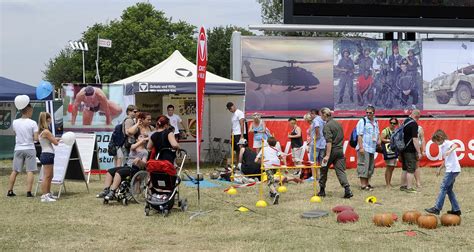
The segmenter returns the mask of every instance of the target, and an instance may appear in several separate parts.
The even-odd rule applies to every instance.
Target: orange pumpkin
[[[457,215],[449,214],[443,214],[441,217],[441,224],[444,226],[455,226],[460,225],[461,221],[461,217]]]
[[[419,211],[408,211],[404,213],[402,217],[402,221],[411,224],[416,224],[417,222],[418,217],[422,215],[421,214]]]
[[[393,223],[393,221],[392,214],[386,213],[382,214],[377,214],[373,217],[373,221],[376,226],[390,227]]]
[[[422,215],[418,217],[417,222],[419,227],[421,228],[432,229],[436,229],[438,224],[438,219],[435,215],[427,214],[426,215]]]

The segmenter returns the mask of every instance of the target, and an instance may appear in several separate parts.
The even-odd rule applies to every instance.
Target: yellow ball
[[[257,207],[261,208],[265,208],[267,205],[266,201],[262,200],[258,200],[260,201],[257,201],[256,206]]]
[[[227,192],[227,194],[232,195],[233,195],[237,194],[237,190],[235,188],[231,187]]]
[[[321,198],[318,196],[313,196],[312,198],[311,196],[310,202],[313,203],[320,203],[321,202]]]
[[[287,187],[285,186],[279,186],[277,190],[280,194],[281,193],[287,192]]]
[[[247,208],[242,206],[238,208],[238,211],[243,212],[247,212],[250,210]]]
[[[374,196],[370,196],[368,197],[367,197],[365,201],[368,203],[372,203],[373,204],[377,202],[377,198]]]

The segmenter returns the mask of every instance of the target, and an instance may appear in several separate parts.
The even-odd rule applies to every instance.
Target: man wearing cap
[[[372,74],[373,60],[370,56],[371,51],[370,48],[365,48],[360,54],[354,63],[359,66],[358,87],[358,101],[360,106],[364,105],[364,94],[367,93],[367,98],[369,102],[372,100],[373,96],[372,88],[373,80]]]
[[[84,106],[82,113],[83,121],[83,125],[91,125],[93,118],[95,112],[101,112],[105,114],[106,120],[106,125],[112,125],[112,119],[118,116],[122,113],[122,108],[114,102],[108,100],[108,99],[104,92],[99,88],[91,86],[88,86],[81,89],[76,95],[72,108],[71,124],[75,125],[79,107]]]
[[[409,73],[407,68],[408,64],[407,60],[403,59],[401,63],[401,70],[400,74],[399,74],[396,82],[396,86],[401,92],[401,101],[403,106],[409,105],[408,104],[408,100],[410,96],[413,98],[412,104],[414,105],[418,103],[418,88],[415,81],[416,76],[415,78],[411,73]]]
[[[401,71],[400,65],[403,58],[399,53],[399,51],[398,44],[393,44],[392,49],[392,55],[389,56],[388,63],[390,68],[390,72],[392,73],[393,80],[395,80],[398,75]]]
[[[245,120],[245,118],[244,114],[241,110],[237,109],[235,105],[231,102],[228,102],[226,105],[227,109],[232,113],[232,135],[234,143],[234,151],[238,151],[239,149],[237,144],[240,140],[241,139],[247,139]]]
[[[350,57],[350,51],[347,49],[343,49],[342,54],[343,57],[340,59],[336,67],[336,70],[341,71],[339,83],[340,88],[339,95],[339,99],[338,104],[342,103],[346,87],[347,86],[349,90],[349,93],[350,101],[353,102],[353,83],[354,63],[353,61]]]

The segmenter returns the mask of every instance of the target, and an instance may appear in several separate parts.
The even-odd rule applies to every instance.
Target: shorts
[[[117,167],[109,169],[107,172],[111,174],[112,177],[114,177],[117,172],[121,177],[123,179],[129,176],[129,177],[133,177],[140,169],[138,167],[134,166],[130,167],[128,166],[125,166],[121,167]]]
[[[26,166],[26,171],[29,172],[33,172],[37,171],[36,154],[36,150],[32,149],[27,149],[29,150],[18,150],[14,151],[13,168],[13,170],[17,172],[21,172],[24,165]]]
[[[239,152],[240,149],[238,145],[237,145],[240,140],[241,136],[240,134],[238,135],[233,135],[234,143],[233,150],[237,152]],[[248,138],[247,134],[244,134],[244,139],[248,140]]]
[[[294,162],[301,162],[303,158],[303,150],[305,150],[301,147],[297,148],[292,148],[292,158]]]
[[[402,159],[402,170],[407,172],[410,173],[414,173],[417,167],[417,154],[415,153],[407,152],[403,152],[401,153]]]
[[[180,140],[181,138],[181,137],[180,133],[175,133],[177,134],[174,134],[176,141]]]
[[[365,152],[363,154],[358,151],[357,152],[357,169],[358,177],[361,178],[371,178],[374,172],[374,155],[373,153]]]
[[[55,155],[54,153],[43,152],[40,156],[40,161],[42,165],[53,165],[54,163],[54,159]]]
[[[385,160],[385,162],[387,166],[391,166],[395,167],[397,165],[398,159],[396,158],[392,159]]]

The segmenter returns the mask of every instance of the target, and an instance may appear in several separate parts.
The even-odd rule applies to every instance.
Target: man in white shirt
[[[170,120],[170,124],[174,129],[174,133],[176,140],[179,140],[180,138],[180,134],[178,124],[179,123],[181,124],[182,128],[186,134],[187,130],[186,127],[183,122],[179,115],[175,114],[174,113],[174,106],[170,104],[170,105],[167,106],[167,113],[166,117]]]
[[[236,108],[236,107],[232,102],[228,102],[226,106],[228,110],[232,113],[232,136],[234,140],[234,145],[233,150],[238,151],[239,149],[237,145],[237,143],[241,140],[239,139],[244,139],[248,140],[247,136],[244,113],[240,110]]]
[[[7,196],[12,197],[17,195],[12,191],[18,174],[22,169],[24,165],[26,166],[27,176],[27,197],[33,197],[31,192],[34,179],[34,174],[37,170],[36,159],[36,151],[34,142],[38,140],[38,127],[36,122],[30,119],[33,113],[33,107],[29,104],[21,110],[22,116],[21,118],[14,120],[12,126],[16,136],[15,139],[16,143],[15,144],[13,164],[13,170],[9,178]]]

